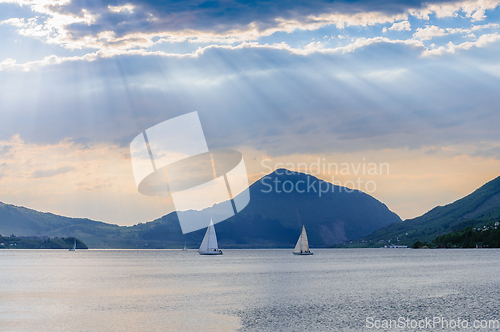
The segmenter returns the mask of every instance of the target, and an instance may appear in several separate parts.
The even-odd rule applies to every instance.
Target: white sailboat
[[[70,248],[69,251],[75,251],[76,249],[76,239],[75,237],[74,242],[73,248]]]
[[[199,249],[199,254],[202,255],[220,255],[223,253],[222,252],[218,247],[217,239],[214,226],[213,221],[211,220]]]
[[[309,246],[307,236],[305,229],[305,227],[303,226],[301,235],[300,236],[294,249],[293,254],[296,255],[313,255],[313,253],[309,251]]]
[[[187,247],[186,244],[185,244],[182,250],[183,251],[187,251]]]

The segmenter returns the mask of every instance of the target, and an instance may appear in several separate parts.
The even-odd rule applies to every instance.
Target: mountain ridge
[[[294,245],[300,233],[301,226],[305,224],[312,247],[328,247],[340,242],[368,235],[378,228],[401,220],[395,213],[390,211],[387,206],[368,194],[329,183],[311,175],[280,169],[264,176],[250,186],[250,202],[246,208],[236,215],[216,225],[220,245],[224,248],[289,247]],[[205,229],[182,235],[176,212],[173,212],[147,223],[141,223],[131,226],[120,226],[83,218],[74,218],[59,216],[51,213],[35,211],[27,208],[2,204],[0,208],[0,234],[7,235],[42,236],[59,237],[76,236],[92,248],[152,248],[181,247],[185,242],[191,247],[197,247],[203,236]],[[327,192],[320,194],[316,191],[292,191],[288,193],[276,190],[265,192],[269,187],[265,185],[264,178],[269,179],[273,183],[277,181],[290,183],[297,188],[301,181],[315,182]],[[184,211],[178,213],[196,213],[196,211]]]
[[[444,234],[480,224],[495,221],[500,219],[500,175],[467,195],[451,203],[441,206],[437,206],[427,212],[421,216],[389,225],[378,230],[368,236],[361,239],[362,241],[373,242],[385,242],[397,240],[403,244],[411,244],[416,240],[431,242],[438,236]]]

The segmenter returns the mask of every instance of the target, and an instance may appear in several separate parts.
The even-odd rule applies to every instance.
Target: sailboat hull
[[[314,255],[314,253],[310,252],[305,252],[299,253],[301,252],[297,253],[294,252],[293,254],[296,255]]]
[[[222,251],[218,250],[217,251],[213,251],[199,252],[200,255],[221,255],[223,254]]]

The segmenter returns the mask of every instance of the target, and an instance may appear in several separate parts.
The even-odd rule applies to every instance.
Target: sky
[[[146,1],[0,0],[0,201],[72,217],[84,217],[121,225],[129,225],[150,221],[174,210],[171,198],[144,196],[137,191],[131,165],[129,143],[141,132],[161,122],[197,110],[209,148],[231,148],[242,152],[251,184],[275,168],[286,167],[344,185],[357,188],[375,196],[403,219],[417,217],[435,206],[451,203],[500,175],[500,114],[498,104],[500,85],[500,0],[430,1],[282,1]],[[338,171],[325,171],[324,164],[337,164]],[[379,171],[359,171],[371,165]],[[390,165],[380,172],[380,164]]]

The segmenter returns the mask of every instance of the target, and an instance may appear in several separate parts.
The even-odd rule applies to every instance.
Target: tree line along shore
[[[75,241],[75,237],[60,237],[62,238],[54,237],[55,238],[44,237],[26,236],[18,237],[13,234],[10,236],[4,236],[0,235],[0,249],[69,249],[73,247]],[[80,240],[76,239],[76,249],[88,249],[87,245]]]

